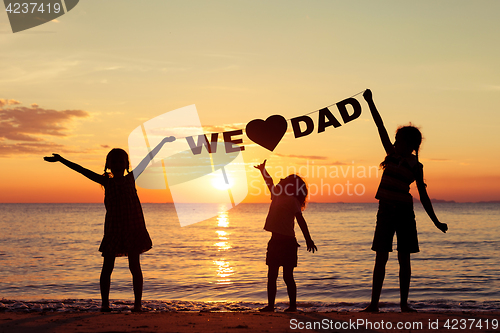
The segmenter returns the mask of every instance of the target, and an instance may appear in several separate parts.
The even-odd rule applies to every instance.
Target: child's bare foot
[[[418,311],[412,308],[407,304],[405,305],[401,305],[401,312],[416,312]]]
[[[297,308],[295,307],[290,306],[290,307],[284,310],[284,312],[297,312]]]
[[[111,309],[108,307],[101,307],[100,312],[111,312]]]
[[[371,312],[376,313],[374,312],[379,312],[379,310],[378,306],[377,306],[370,304],[368,307],[360,311],[363,312]]]
[[[135,313],[143,312],[142,307],[143,306],[134,306],[134,308],[130,311],[133,312],[137,312]]]
[[[263,308],[259,309],[259,312],[273,312],[275,311],[274,306],[271,306],[269,305]]]

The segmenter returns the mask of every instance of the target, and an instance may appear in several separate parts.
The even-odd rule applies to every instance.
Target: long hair
[[[285,178],[286,182],[284,185],[287,196],[291,192],[293,196],[297,198],[301,206],[301,209],[304,210],[306,206],[308,194],[308,190],[307,185],[303,178],[296,174],[291,174]],[[292,192],[287,189],[290,183],[292,186]]]
[[[400,141],[405,142],[408,147],[412,150],[412,154],[414,150],[415,152],[417,161],[419,160],[418,157],[420,147],[422,140],[422,135],[419,129],[411,124],[399,127],[396,132],[396,141]],[[380,165],[381,168],[384,169],[387,163],[387,159],[389,154]]]
[[[110,178],[114,177],[112,173],[107,171],[107,170],[111,170],[109,165],[113,162],[121,162],[123,163],[123,167],[127,170],[127,173],[130,173],[129,169],[130,165],[128,153],[124,150],[120,148],[113,148],[107,155],[104,170],[104,175],[108,176]]]

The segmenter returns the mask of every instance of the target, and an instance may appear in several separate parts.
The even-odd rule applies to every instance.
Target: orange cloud
[[[241,129],[245,129],[246,124],[242,123],[235,123],[233,124],[213,125],[203,125],[203,131],[206,133],[218,133],[235,130]]]
[[[24,143],[4,144],[0,144],[0,157],[11,155],[32,154],[44,154],[51,153],[57,151],[63,153],[67,153],[80,152],[68,148],[63,145],[50,142],[34,142],[30,143]]]
[[[0,109],[4,107],[6,105],[13,105],[22,104],[19,101],[11,99],[10,100],[4,99],[0,99]]]
[[[325,160],[329,158],[325,156],[310,155],[306,155],[284,154],[276,154],[277,156],[289,158],[295,158],[313,160]]]
[[[33,103],[30,108],[19,106],[4,108],[2,107],[6,105],[16,105],[21,104],[19,101],[0,99],[0,143],[0,156],[46,152],[56,148],[62,151],[67,151],[64,146],[51,142],[47,141],[43,138],[47,136],[58,137],[64,137],[68,135],[68,129],[67,124],[77,118],[83,118],[91,116],[88,112],[81,110],[68,110],[60,111],[40,108],[37,104]]]

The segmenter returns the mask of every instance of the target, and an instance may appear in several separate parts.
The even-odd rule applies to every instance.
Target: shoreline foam
[[[45,299],[33,301],[28,301],[0,299],[0,312],[38,313],[55,312],[99,312],[101,304],[100,300],[90,299]],[[143,300],[143,308],[148,312],[253,312],[266,305],[259,302],[210,302],[175,300]],[[460,312],[481,312],[496,311],[500,309],[500,301],[481,301],[426,300],[428,301],[410,301],[411,306],[420,311],[431,312],[453,311]],[[367,307],[368,302],[298,302],[298,309],[302,312],[356,312]],[[129,312],[133,306],[133,302],[126,300],[111,300],[110,308],[116,313]],[[399,312],[399,304],[391,302],[380,302],[380,310],[387,312]],[[289,306],[286,302],[277,302],[276,311],[281,312]]]

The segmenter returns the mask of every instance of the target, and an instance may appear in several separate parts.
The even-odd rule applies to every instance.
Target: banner
[[[248,193],[247,171],[243,157],[245,148],[242,136],[243,130],[239,129],[218,133],[204,133],[195,105],[191,105],[160,115],[145,122],[132,131],[129,137],[129,155],[132,168],[138,165],[164,137],[174,136],[177,140],[165,144],[141,175],[136,180],[136,184],[142,188],[170,190],[180,224],[185,226],[211,218],[233,208],[244,200]],[[359,94],[316,111],[286,120],[282,115],[272,115],[265,120],[255,119],[246,124],[245,133],[249,139],[269,151],[274,151],[287,131],[290,122],[295,139],[307,136],[314,132],[321,133],[357,119],[361,114],[361,104],[353,97]]]
[[[305,137],[317,130],[317,133],[321,133],[330,127],[336,128],[342,126],[338,119],[342,119],[343,125],[356,119],[360,116],[362,111],[361,105],[355,97],[363,92],[357,94],[344,100],[328,106],[319,110],[311,112],[305,115],[288,119],[291,124],[295,138]],[[265,120],[259,119],[254,119],[247,124],[245,130],[247,137],[255,143],[270,151],[274,151],[288,129],[288,121],[282,115],[272,115]],[[223,138],[224,146],[227,153],[233,153],[239,151],[244,151],[243,140],[240,136],[243,135],[243,130],[235,130],[221,133],[209,133],[210,141],[208,139],[206,134],[200,134],[196,136],[197,139],[195,143],[195,136],[190,136],[185,138],[190,148],[193,155],[197,155],[201,153],[204,146],[208,153],[216,153],[219,137]],[[318,112],[317,123],[317,128],[311,115]],[[336,112],[333,110],[332,106],[336,106]],[[337,118],[334,113],[338,113]]]

